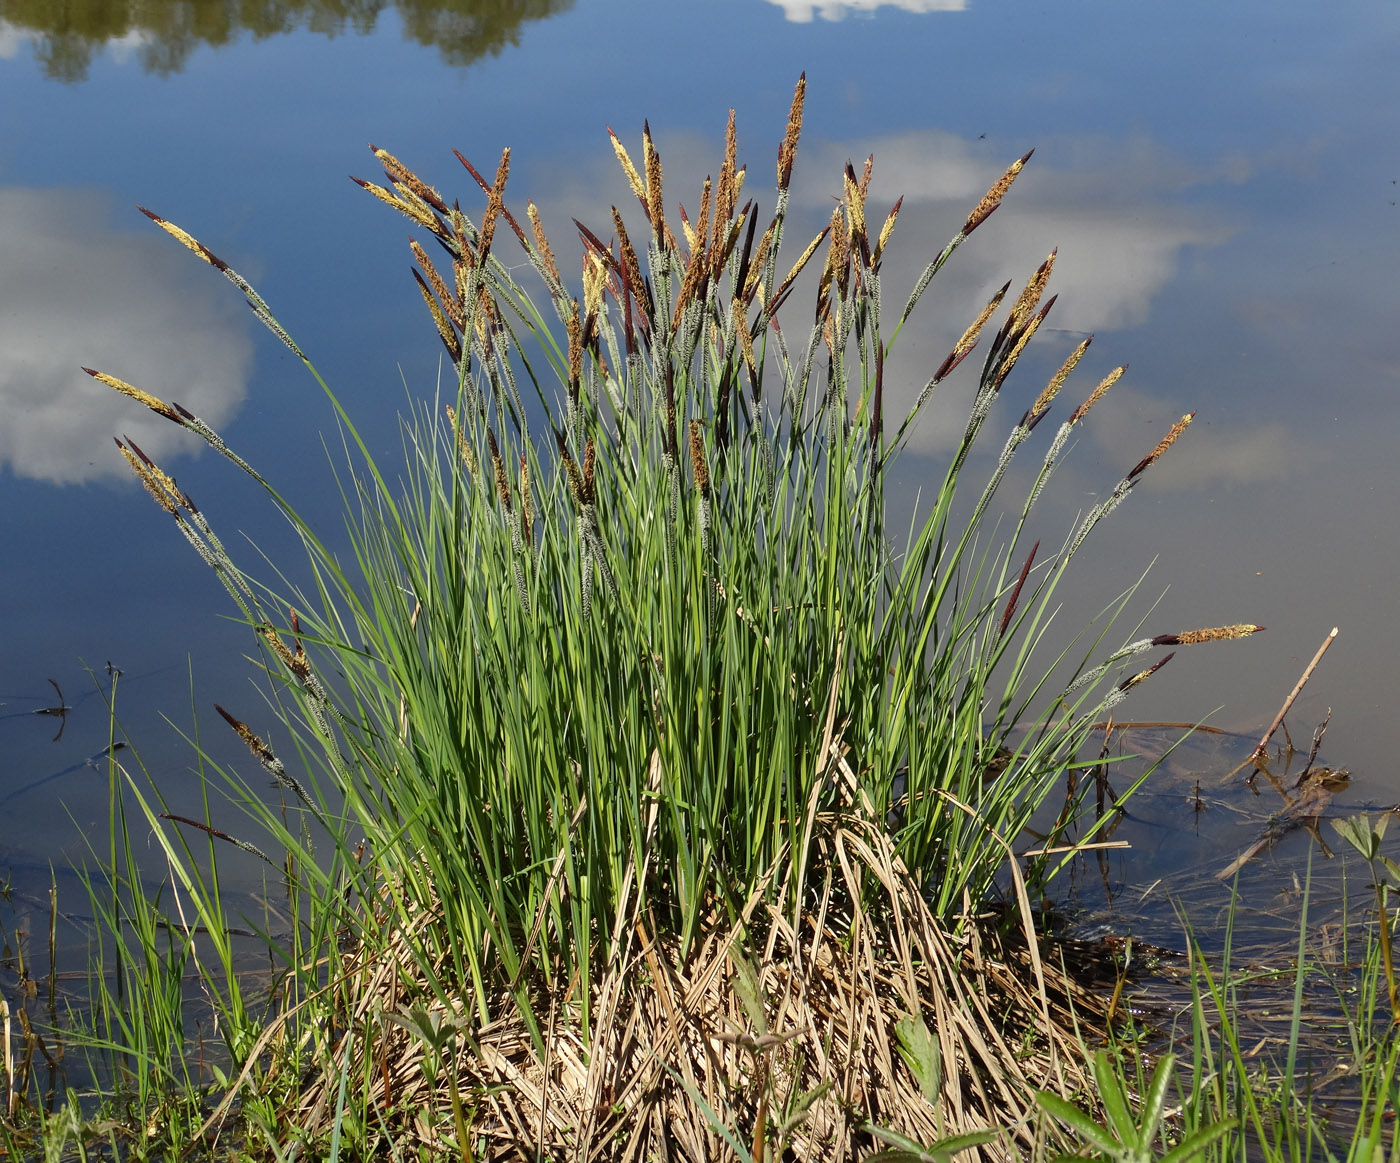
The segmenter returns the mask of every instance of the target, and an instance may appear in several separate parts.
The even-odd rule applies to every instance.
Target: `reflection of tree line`
[[[218,47],[230,43],[246,32],[259,39],[303,29],[332,36],[349,30],[362,35],[372,31],[382,11],[392,6],[399,13],[406,35],[422,45],[436,45],[447,64],[464,65],[517,41],[519,26],[526,20],[543,18],[569,7],[573,0],[0,0],[0,20],[40,38],[35,51],[47,77],[67,81],[83,81],[94,56],[106,42],[128,37],[138,42],[134,48],[145,71],[162,74],[177,73],[200,44]]]

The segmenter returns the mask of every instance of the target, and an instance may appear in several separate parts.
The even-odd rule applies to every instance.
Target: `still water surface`
[[[438,350],[407,272],[406,227],[346,179],[376,174],[365,142],[387,147],[466,206],[477,196],[452,147],[487,171],[510,144],[515,202],[532,196],[558,239],[572,216],[596,225],[631,198],[607,146],[606,125],[634,144],[648,116],[667,167],[667,197],[690,202],[719,159],[727,110],[736,107],[750,193],[771,208],[772,160],[797,74],[809,76],[806,128],[794,183],[795,239],[827,220],[845,160],[876,155],[872,206],[906,199],[883,285],[904,291],[1009,161],[1034,146],[1037,153],[1000,212],[957,255],[902,338],[891,411],[908,401],[990,291],[1059,248],[1058,303],[990,428],[1009,426],[1074,342],[1094,333],[1074,397],[1121,361],[1130,372],[1100,406],[1041,507],[1052,540],[1124,474],[1184,411],[1199,409],[1195,425],[1087,546],[1061,616],[1068,634],[1152,565],[1140,594],[1146,634],[1246,621],[1270,627],[1249,641],[1185,650],[1125,707],[1135,719],[1198,720],[1259,732],[1331,626],[1342,632],[1289,721],[1298,737],[1335,707],[1326,756],[1354,772],[1349,804],[1400,800],[1393,762],[1399,624],[1392,595],[1400,561],[1400,280],[1400,7],[1386,0],[1333,3],[1024,4],[1003,0],[707,0],[703,3],[603,0],[77,4],[0,0],[0,586],[8,614],[0,668],[0,860],[21,871],[76,855],[105,828],[106,785],[92,758],[108,743],[108,663],[122,671],[116,708],[179,812],[196,803],[187,732],[247,766],[211,710],[214,700],[255,721],[263,707],[223,590],[130,479],[111,438],[126,433],[169,467],[232,544],[237,529],[287,561],[290,541],[249,482],[80,370],[96,366],[202,414],[333,538],[341,517],[327,466],[335,431],[327,405],[298,362],[254,323],[230,287],[136,213],[139,203],[190,229],[254,283],[392,464],[397,411],[436,384]],[[903,462],[910,493],[939,476],[971,387],[968,374]],[[54,679],[71,709],[63,718],[32,713],[57,704]]]

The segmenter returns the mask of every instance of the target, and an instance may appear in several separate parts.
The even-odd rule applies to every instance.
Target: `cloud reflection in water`
[[[149,237],[112,228],[109,199],[97,191],[78,189],[43,190],[0,187],[0,429],[0,463],[21,477],[62,484],[129,475],[110,445],[113,435],[128,434],[154,458],[195,451],[200,443],[167,422],[84,375],[81,366],[95,367],[188,407],[216,428],[230,418],[243,400],[253,352],[247,326],[223,282],[154,230]]]

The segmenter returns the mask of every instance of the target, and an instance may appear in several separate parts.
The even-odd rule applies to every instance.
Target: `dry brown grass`
[[[1033,1115],[1035,1088],[1071,1094],[1085,1086],[1082,1039],[1103,1012],[1103,1000],[1042,963],[1022,931],[1005,942],[973,919],[955,936],[938,924],[885,833],[844,813],[811,815],[811,866],[827,870],[821,882],[805,885],[796,918],[753,895],[737,919],[715,916],[684,957],[675,938],[654,933],[641,892],[619,925],[607,971],[589,989],[591,1032],[582,1030],[580,982],[532,992],[542,1038],[533,1039],[516,997],[503,985],[486,1001],[484,1022],[475,997],[437,1001],[413,953],[436,918],[422,913],[412,931],[345,953],[339,983],[347,1032],[283,1112],[286,1124],[314,1136],[330,1132],[342,1070],[369,1082],[360,1096],[402,1156],[458,1157],[446,1070],[455,1068],[476,1158],[703,1161],[737,1156],[722,1127],[757,1158],[764,1142],[774,1158],[852,1160],[880,1146],[869,1128],[888,1128],[924,1144],[967,1131],[1001,1128],[999,1138],[979,1148],[986,1159],[1021,1158],[1034,1151],[1047,1128]],[[458,1028],[453,1064],[424,1063],[424,1042],[390,1018],[417,1007]],[[931,1087],[901,1052],[900,1022],[918,1018],[937,1042],[937,1080]],[[771,871],[768,885],[801,876],[803,869],[787,854]],[[837,770],[854,782],[844,759]]]

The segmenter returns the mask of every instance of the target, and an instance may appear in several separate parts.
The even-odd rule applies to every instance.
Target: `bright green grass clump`
[[[1123,371],[1115,368],[1054,431],[1000,541],[987,517],[1013,457],[1045,418],[1089,343],[1079,345],[1011,429],[989,478],[958,493],[986,417],[1048,311],[1053,253],[998,320],[1006,286],[975,317],[896,426],[887,421],[886,359],[934,275],[999,205],[1027,158],[1009,167],[895,311],[881,284],[899,204],[880,217],[866,204],[870,172],[846,168],[830,224],[791,262],[781,258],[804,90],[800,83],[778,159],[776,207],[765,224],[738,167],[732,117],[718,180],[705,182],[694,218],[670,216],[663,199],[661,161],[647,130],[640,169],[613,138],[642,216],[585,229],[581,296],[567,290],[533,203],[520,221],[505,204],[509,150],[501,163],[477,222],[380,149],[388,186],[360,183],[431,235],[438,261],[414,242],[418,284],[454,368],[452,399],[423,405],[405,424],[405,464],[382,472],[332,393],[348,449],[349,554],[322,543],[281,496],[268,492],[304,536],[315,581],[292,592],[263,590],[234,564],[191,500],[129,441],[122,450],[147,487],[223,580],[262,642],[302,748],[294,776],[253,729],[225,712],[263,766],[300,799],[305,827],[247,797],[250,810],[295,870],[301,923],[289,948],[280,1022],[297,1013],[339,1087],[338,1128],[353,1057],[312,1028],[350,930],[366,952],[396,948],[421,994],[480,1032],[512,1002],[545,1069],[559,1021],[592,1046],[603,983],[636,970],[639,934],[685,966],[723,931],[756,939],[780,921],[796,943],[840,932],[842,947],[906,948],[901,909],[915,908],[925,935],[963,933],[1029,818],[1065,777],[1090,727],[1151,670],[1109,682],[1110,667],[1153,646],[1247,635],[1252,625],[1137,641],[1095,660],[1044,643],[1048,612],[1076,549],[1190,422],[1187,416],[1047,553],[1021,543],[1022,528],[1075,427]],[[980,347],[975,400],[958,448],[909,530],[887,527],[886,490],[900,446],[937,387]],[[212,984],[235,1063],[265,1048],[230,972]],[[161,835],[205,925],[222,930],[215,888],[165,830]],[[156,223],[231,278],[277,337],[307,360],[254,290],[195,238],[153,214]],[[109,376],[93,374],[203,438],[261,481],[198,417]],[[529,286],[497,257],[503,242],[524,248]],[[934,1087],[982,1086],[950,1065]],[[354,1086],[378,1086],[368,1052]],[[348,1001],[351,1029],[374,1008]],[[408,996],[397,981],[379,1010]],[[465,1124],[453,1073],[453,1120]],[[855,876],[852,851],[877,873]],[[796,289],[815,299],[783,311]]]

